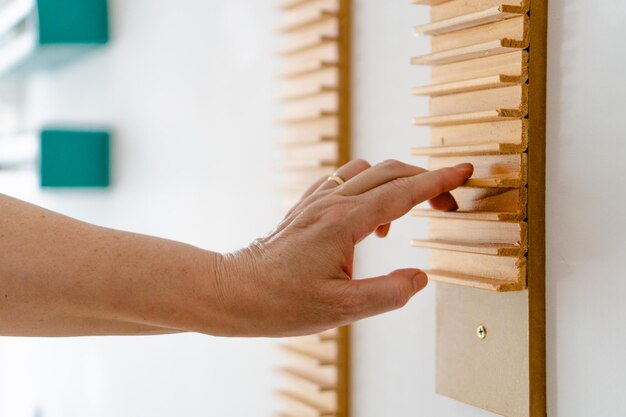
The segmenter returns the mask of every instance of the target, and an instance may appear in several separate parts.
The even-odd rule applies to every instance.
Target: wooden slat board
[[[429,97],[430,113],[413,118],[414,125],[430,127],[429,140],[413,148],[411,154],[429,157],[429,169],[435,169],[470,161],[475,167],[474,175],[465,185],[452,193],[459,203],[459,211],[448,213],[419,209],[413,211],[414,216],[429,219],[429,237],[413,239],[412,246],[430,250],[430,279],[440,282],[437,289],[437,392],[509,417],[545,417],[545,247],[544,224],[545,196],[545,93],[547,0],[463,0],[425,1],[413,0],[417,4],[430,4],[431,22],[421,22],[412,29],[418,36],[431,36],[431,53],[413,58],[412,64],[431,66],[431,84],[413,88],[412,95]]]
[[[280,72],[281,88],[276,98],[281,102],[281,114],[278,119],[282,132],[276,143],[283,149],[283,160],[280,164],[285,176],[278,188],[282,195],[281,209],[286,210],[298,201],[299,197],[309,186],[320,178],[332,174],[336,168],[349,160],[350,112],[349,94],[350,0],[284,0],[279,4],[282,20],[277,30],[282,41],[278,54],[283,62]],[[277,416],[289,417],[320,416],[349,417],[349,331],[347,327],[310,336],[286,339],[279,346],[283,359],[279,370],[281,385],[276,394],[281,400],[282,407]]]

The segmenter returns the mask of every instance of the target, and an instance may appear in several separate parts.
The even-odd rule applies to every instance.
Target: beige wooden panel
[[[432,22],[416,26],[412,29],[415,35],[425,35],[436,36],[500,21],[520,16],[520,15],[526,12],[522,7],[505,5],[500,5],[472,13],[458,16],[436,22]]]
[[[283,59],[283,65],[287,68],[292,68],[301,65],[305,65],[302,63],[319,62],[335,63],[339,62],[339,49],[337,43],[332,41],[326,41],[318,39],[313,39],[311,45],[296,51],[289,51]]]
[[[301,89],[305,89],[311,86],[319,86],[338,87],[339,83],[339,74],[337,68],[325,68],[318,71],[310,72],[298,77],[288,79],[283,82],[281,91],[293,91]]]
[[[514,283],[522,281],[525,277],[526,263],[525,258],[486,255],[438,250],[430,250],[429,253],[431,270],[440,271],[486,278]]]
[[[517,179],[524,182],[526,178],[526,158],[525,154],[511,154],[509,155],[488,155],[453,157],[433,157],[429,158],[429,169],[433,170],[457,165],[463,163],[472,163],[474,167],[473,179],[490,178]]]
[[[512,120],[499,122],[442,127],[435,127],[431,128],[429,145],[434,146],[453,146],[494,143],[504,143],[519,144],[525,146],[527,142],[527,132],[528,130],[527,121],[523,120]]]
[[[499,293],[439,283],[436,290],[437,312],[436,344],[437,392],[508,417],[529,417],[529,368],[530,364],[528,306],[528,292]],[[486,330],[486,336],[483,340],[477,337],[476,330],[481,324]]]
[[[464,47],[446,50],[412,58],[410,62],[414,65],[424,65],[435,66],[476,59],[488,56],[493,56],[511,53],[525,48],[529,45],[523,42],[505,39],[500,39],[477,44],[474,44]]]
[[[442,218],[451,219],[470,220],[493,221],[522,221],[524,217],[523,213],[505,212],[466,211],[444,211],[429,209],[418,208],[412,210],[411,214],[416,217],[431,218]]]
[[[489,56],[450,64],[434,66],[431,70],[431,84],[436,85],[458,81],[469,80],[499,75],[503,75],[515,78],[521,77],[526,78],[528,70],[528,52],[521,50],[501,55]]]
[[[315,73],[324,69],[333,68],[337,68],[338,65],[337,60],[322,60],[313,58],[313,59],[295,61],[284,63],[278,72],[276,77],[286,80],[298,78],[307,75]]]
[[[486,221],[434,218],[429,220],[429,239],[434,240],[467,243],[509,245],[517,246],[525,250],[527,242],[527,225],[523,222],[508,222]]]
[[[431,146],[416,148],[412,148],[412,154],[419,156],[430,156],[437,157],[458,156],[493,155],[517,153],[523,152],[526,148],[521,145],[515,144],[509,144],[490,143],[486,144],[469,145],[451,146],[443,146],[439,147]]]
[[[520,216],[525,216],[526,212],[525,205],[526,207],[527,195],[526,188],[514,189],[507,189],[485,188],[485,189],[466,187],[461,187],[451,192],[455,198],[459,206],[460,211],[498,212],[513,213],[519,213]]]
[[[432,97],[430,101],[430,115],[435,116],[477,112],[493,110],[506,109],[518,110],[525,114],[527,110],[527,86],[523,85],[516,85],[507,87],[491,89],[451,95]]]
[[[490,243],[480,243],[468,242],[470,243],[436,240],[427,240],[413,239],[411,242],[411,246],[436,250],[440,250],[471,253],[496,256],[509,256],[520,257],[524,255],[523,251],[520,247],[513,245]]]
[[[433,53],[461,48],[469,46],[497,40],[506,39],[517,41],[521,44],[526,44],[528,39],[528,17],[526,15],[514,18],[473,28],[433,37],[431,39],[431,48]]]
[[[451,0],[438,5],[431,7],[431,21],[434,22],[472,13],[502,5],[522,6],[522,0]]]
[[[327,92],[307,97],[296,100],[292,100],[285,102],[282,106],[285,115],[297,114],[313,110],[318,110],[328,112],[337,112],[339,108],[339,99],[337,94],[333,92]]]

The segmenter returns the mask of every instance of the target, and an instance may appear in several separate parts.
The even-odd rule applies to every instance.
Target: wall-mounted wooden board
[[[414,125],[430,127],[429,139],[412,149],[412,154],[429,157],[429,169],[435,169],[468,161],[475,166],[474,175],[465,185],[452,193],[458,202],[459,211],[447,213],[418,209],[412,212],[417,217],[429,219],[429,237],[413,239],[412,246],[430,250],[430,278],[439,282],[437,290],[437,392],[509,417],[546,417],[545,372],[545,225],[545,95],[547,0],[413,0],[414,4],[430,4],[431,19],[414,27],[414,32],[421,36],[431,36],[431,53],[411,59],[413,64],[431,66],[431,84],[413,88],[413,94],[430,98],[430,113],[413,118]]]

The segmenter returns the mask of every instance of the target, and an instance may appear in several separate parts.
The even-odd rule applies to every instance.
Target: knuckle
[[[390,170],[402,170],[405,165],[405,164],[397,160],[393,159],[388,159],[380,163],[380,166]]]
[[[371,167],[371,165],[368,161],[359,158],[352,161],[356,168],[363,170],[365,170]]]
[[[394,307],[399,308],[403,307],[407,304],[411,297],[411,289],[407,286],[399,286],[394,295],[392,301]]]

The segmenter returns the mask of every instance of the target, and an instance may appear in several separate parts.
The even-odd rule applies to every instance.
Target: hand
[[[472,175],[473,167],[467,164],[430,172],[423,169],[391,160],[372,167],[364,160],[355,160],[338,169],[337,174],[347,182],[341,185],[323,178],[311,187],[275,230],[267,237],[256,241],[244,250],[223,257],[219,284],[224,307],[232,318],[232,334],[240,336],[292,336],[315,333],[404,306],[411,297],[427,285],[427,276],[418,269],[396,270],[385,276],[353,281],[353,259],[355,245],[374,232],[382,238],[388,233],[390,222],[404,215],[419,203],[429,200],[434,209],[455,210],[459,207],[449,192],[461,185]]]

